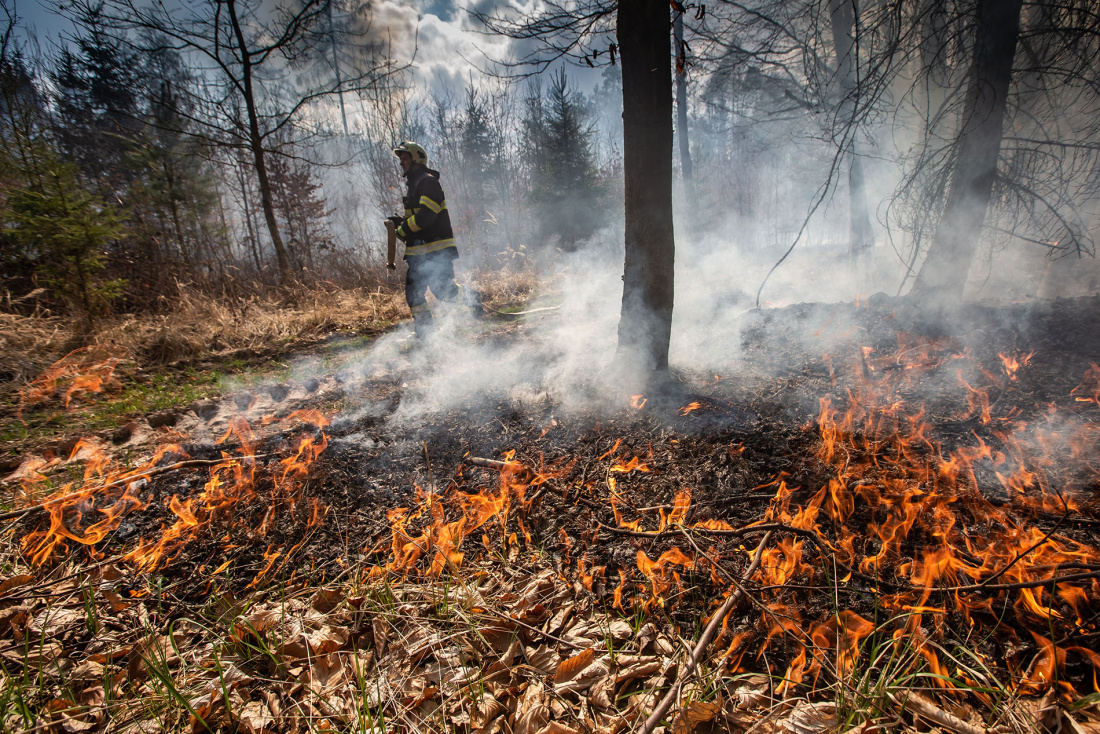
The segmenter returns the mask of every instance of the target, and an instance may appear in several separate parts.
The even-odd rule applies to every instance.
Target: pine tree
[[[142,101],[141,106],[144,125],[140,135],[140,145],[132,148],[126,160],[138,176],[131,188],[131,207],[145,210],[145,215],[140,217],[146,227],[155,229],[148,236],[150,258],[182,261],[186,265],[195,265],[203,260],[201,222],[212,217],[218,203],[214,181],[208,160],[211,156],[207,146],[189,133],[192,128],[188,118],[192,113],[190,88],[194,83],[177,52],[166,50],[165,39],[154,39],[151,45],[157,48],[146,53],[139,74]]]
[[[593,129],[581,95],[570,87],[564,68],[553,77],[547,100],[528,100],[527,125],[536,141],[535,158],[539,167],[534,171],[531,197],[540,224],[540,235],[544,240],[557,237],[563,250],[571,252],[576,250],[581,241],[589,237],[600,227],[610,223],[608,219],[601,216],[602,189],[597,180],[592,149]]]
[[[96,192],[83,187],[75,164],[63,161],[53,142],[43,136],[20,142],[20,156],[7,160],[10,178],[0,224],[22,254],[34,262],[37,276],[51,291],[54,296],[66,301],[83,313],[87,328],[91,328],[96,314],[120,292],[124,282],[100,277],[106,263],[106,251],[110,243],[122,235],[122,228],[114,208]]]
[[[138,113],[138,84],[136,59],[105,31],[99,13],[93,10],[82,18],[85,32],[77,41],[75,50],[63,48],[51,77],[57,90],[55,121],[59,146],[67,158],[76,162],[83,176],[117,193],[129,185],[134,171],[126,163],[126,156],[133,147],[141,125]]]
[[[493,169],[498,161],[492,138],[491,126],[487,110],[476,89],[472,85],[467,88],[466,101],[462,112],[461,125],[460,151],[463,167],[468,183],[468,204],[483,209],[487,202]]]

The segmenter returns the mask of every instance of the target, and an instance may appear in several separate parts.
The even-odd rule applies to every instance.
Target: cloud
[[[434,0],[412,3],[395,0],[385,0],[370,6],[370,38],[389,47],[398,63],[409,63],[415,88],[429,94],[443,94],[465,84],[470,78],[479,79],[496,61],[517,57],[517,41],[485,33],[483,27],[467,11],[467,7]],[[535,3],[497,2],[476,3],[475,8],[512,14],[531,12]]]

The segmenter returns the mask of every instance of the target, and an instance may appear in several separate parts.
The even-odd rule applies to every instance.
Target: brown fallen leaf
[[[548,623],[545,630],[550,634],[557,634],[562,628],[573,613],[574,607],[573,603],[567,603],[561,606]]]
[[[376,616],[372,619],[371,626],[372,636],[377,656],[380,657],[384,655],[386,651],[389,638],[389,623],[382,617]]]
[[[690,734],[700,724],[712,721],[721,710],[724,704],[724,699],[720,697],[712,701],[693,701],[680,709],[673,721],[671,730],[672,734]]]
[[[50,638],[57,637],[67,628],[75,624],[81,624],[85,622],[85,613],[83,609],[58,609],[46,608],[33,617],[28,628],[32,635]]]
[[[812,703],[801,700],[787,716],[777,722],[777,730],[781,732],[790,732],[790,734],[823,734],[833,729],[837,722],[837,707],[835,703],[829,702],[822,702]]]
[[[104,676],[104,666],[97,662],[89,660],[85,660],[74,668],[68,675],[69,680],[79,682],[102,681]]]
[[[503,655],[500,661],[505,667],[511,667],[514,660],[522,656],[524,652],[524,646],[521,639],[517,637],[511,643]]]
[[[300,679],[316,695],[321,696],[333,690],[345,677],[346,672],[344,656],[339,653],[330,653],[330,654],[310,659],[309,669],[303,673]]]
[[[110,610],[114,613],[118,614],[126,610],[129,605],[122,599],[120,595],[109,589],[107,589],[100,592],[108,602]]]
[[[344,647],[350,636],[350,631],[345,628],[325,625],[310,634],[308,638],[311,654],[316,655],[326,655]]]
[[[237,723],[240,730],[246,734],[267,734],[275,730],[275,719],[263,703],[256,701],[249,701],[237,715]]]
[[[632,626],[625,620],[616,618],[608,624],[607,633],[617,642],[622,642],[629,639],[633,633]]]
[[[536,733],[539,734],[582,734],[582,730],[574,727],[568,726],[560,722],[552,721]]]
[[[547,723],[550,715],[549,708],[543,704],[537,704],[526,711],[523,715],[518,718],[513,726],[513,730],[514,734],[538,734]]]
[[[616,676],[616,684],[621,683],[628,680],[647,677],[660,670],[662,666],[662,661],[656,657],[648,656],[620,656],[618,662],[620,668]]]
[[[470,726],[476,729],[480,729],[487,728],[491,722],[501,715],[505,710],[505,706],[491,695],[485,695],[481,700],[470,706]]]
[[[1100,723],[1090,722],[1078,722],[1073,719],[1068,719],[1074,723],[1072,723],[1074,734],[1100,734]]]
[[[32,645],[7,650],[2,653],[3,659],[47,675],[56,676],[61,674],[59,663],[62,659],[62,646],[57,643],[50,642],[42,644]]]
[[[605,675],[590,687],[588,693],[588,703],[591,708],[596,709],[608,709],[612,708],[611,696],[614,690],[616,683],[616,677],[609,675]]]
[[[595,656],[595,649],[589,648],[561,662],[558,666],[554,676],[554,683],[560,683],[572,679],[576,674],[589,665]]]
[[[735,708],[743,711],[765,705],[768,701],[769,682],[767,677],[759,674],[753,674],[740,679],[740,684],[733,694]]]
[[[106,693],[102,684],[84,689],[79,696],[81,704],[90,709],[96,708],[102,706],[106,700]]]
[[[29,582],[34,580],[34,576],[27,574],[20,574],[8,578],[1,582],[0,583],[0,598],[12,589],[24,585]]]
[[[606,655],[591,662],[571,678],[563,682],[555,684],[555,694],[559,696],[571,692],[580,692],[586,690],[610,672],[610,655]]]
[[[547,645],[543,645],[536,648],[527,648],[526,653],[529,664],[541,673],[548,674],[557,669],[560,661],[560,657],[559,653]]]
[[[320,588],[313,596],[310,601],[311,608],[323,614],[326,614],[336,608],[344,600],[344,591],[338,588],[330,589]]]
[[[30,618],[31,604],[26,603],[0,610],[0,637],[11,637],[19,641],[25,639],[26,626]]]
[[[550,715],[549,708],[546,704],[546,694],[545,687],[541,680],[535,679],[522,694],[517,703],[515,721],[512,727],[514,734],[536,734],[548,723]]]

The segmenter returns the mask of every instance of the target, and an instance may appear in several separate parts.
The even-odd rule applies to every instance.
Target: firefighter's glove
[[[396,232],[399,239],[403,240],[406,238],[400,234],[400,229],[401,225],[405,222],[404,218],[398,215],[393,215],[395,216],[388,217],[387,220],[393,223]]]

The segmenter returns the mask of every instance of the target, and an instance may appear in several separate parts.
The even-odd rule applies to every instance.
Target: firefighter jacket
[[[405,174],[408,181],[407,195],[404,200],[404,220],[396,227],[396,234],[406,242],[405,258],[447,250],[452,259],[458,255],[444,193],[439,182],[439,172],[422,165],[415,165]]]

